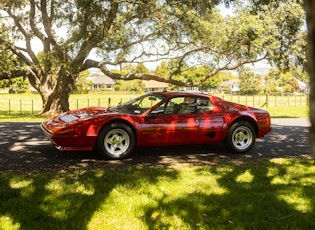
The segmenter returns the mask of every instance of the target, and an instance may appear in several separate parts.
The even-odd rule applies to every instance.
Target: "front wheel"
[[[126,157],[132,153],[135,147],[135,135],[131,128],[128,125],[120,123],[114,123],[107,126],[100,132],[97,143],[97,149],[100,155],[107,158],[112,159],[122,159]]]
[[[235,153],[243,153],[247,152],[252,148],[255,143],[256,138],[256,134],[252,124],[248,122],[244,121],[239,121],[232,124],[232,125],[229,129],[227,136],[225,140],[225,145],[230,152]]]

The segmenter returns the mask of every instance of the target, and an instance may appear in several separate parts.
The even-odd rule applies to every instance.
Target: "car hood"
[[[56,133],[67,127],[92,119],[95,119],[102,116],[109,114],[118,113],[110,108],[100,107],[90,107],[88,108],[84,108],[76,110],[66,112],[59,115],[53,117],[47,120],[42,123],[42,127],[47,131],[54,133]]]
[[[89,108],[84,108],[77,110],[67,112],[59,115],[60,120],[61,120],[65,122],[70,122],[78,120],[86,120],[92,118],[93,118],[104,115],[109,113],[113,113],[115,111],[111,109],[103,107],[87,107]]]

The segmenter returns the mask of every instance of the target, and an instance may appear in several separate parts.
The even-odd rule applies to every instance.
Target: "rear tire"
[[[230,127],[227,135],[224,142],[227,149],[232,153],[245,153],[249,151],[253,146],[255,143],[256,139],[256,135],[255,130],[252,124],[246,121],[237,121]]]
[[[135,147],[136,141],[135,135],[132,129],[128,125],[121,123],[114,123],[104,127],[99,134],[97,142],[97,149],[99,154],[103,157],[111,159],[121,159],[125,158],[130,155],[133,151]]]

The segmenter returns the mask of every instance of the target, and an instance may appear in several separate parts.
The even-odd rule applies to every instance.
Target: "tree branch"
[[[0,72],[0,80],[9,79],[15,78],[18,77],[24,76],[28,74],[28,72],[24,70],[13,70],[15,71],[4,72]]]
[[[155,75],[151,74],[127,73],[129,74],[115,73],[111,72],[106,66],[105,62],[100,62],[89,59],[86,59],[84,63],[85,68],[98,68],[106,75],[111,78],[115,80],[136,80],[134,79],[143,80],[153,80],[157,81],[171,84],[179,86],[191,86],[191,84],[171,79],[166,79],[160,76]]]
[[[48,37],[50,42],[52,45],[56,45],[57,43],[55,38],[52,33],[51,29],[52,25],[52,22],[53,18],[51,18],[53,14],[52,12],[51,16],[49,17],[48,15],[47,8],[47,1],[45,0],[41,0],[40,11],[41,9],[42,17],[43,21],[44,29]],[[53,12],[53,8],[53,4],[51,4],[51,11]]]
[[[36,64],[38,64],[38,60],[37,60],[36,56],[32,50],[31,45],[31,37],[21,24],[19,18],[14,15],[10,9],[7,12],[12,19],[13,19],[15,24],[18,28],[25,38],[26,48],[28,55],[31,57],[32,61]],[[16,52],[17,50],[14,46],[10,45],[8,47],[19,57],[28,62],[29,62],[29,59],[24,55],[20,52]]]

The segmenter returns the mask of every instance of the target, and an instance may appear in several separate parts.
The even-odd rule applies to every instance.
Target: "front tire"
[[[256,134],[252,124],[246,121],[237,121],[230,127],[226,138],[225,141],[225,145],[228,150],[233,153],[245,153],[249,151],[253,146],[255,144],[256,138]]]
[[[131,128],[128,125],[120,123],[114,123],[109,125],[108,125],[100,132],[97,143],[97,149],[99,154],[103,157],[111,159],[121,159],[125,158],[130,155],[133,151],[135,147],[135,135]]]

